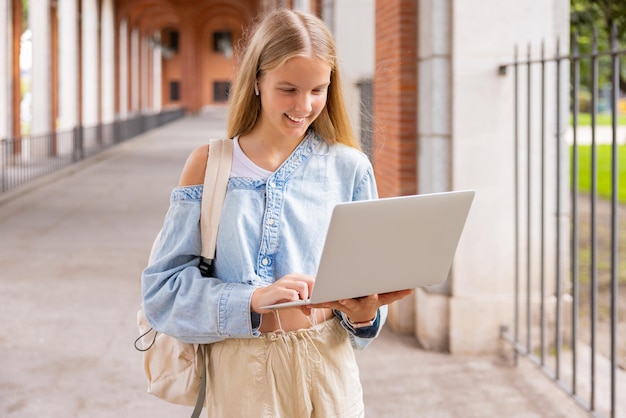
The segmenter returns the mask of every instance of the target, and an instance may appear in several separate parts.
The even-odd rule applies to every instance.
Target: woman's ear
[[[255,81],[254,86],[255,95],[258,96],[260,95],[260,92],[258,86],[258,82]]]

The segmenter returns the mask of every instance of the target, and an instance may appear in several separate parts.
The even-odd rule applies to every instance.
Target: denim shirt
[[[202,277],[198,268],[201,253],[200,216],[202,185],[179,187],[173,190],[162,229],[154,244],[150,262],[142,274],[143,307],[147,319],[156,330],[190,343],[212,343],[228,338],[250,338],[259,336],[260,315],[250,311],[251,297],[256,288],[265,286],[290,273],[316,274],[327,229],[334,206],[341,202],[378,198],[372,166],[366,156],[353,148],[339,144],[329,145],[311,131],[293,153],[267,181],[240,177],[230,177],[218,231],[214,277]],[[379,332],[386,319],[387,310],[386,306],[379,308],[374,325],[353,330],[341,312],[334,312],[348,333],[355,348],[364,348]]]

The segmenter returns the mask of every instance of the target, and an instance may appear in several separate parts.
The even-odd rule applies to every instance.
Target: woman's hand
[[[251,310],[256,313],[263,314],[271,312],[271,310],[265,309],[261,309],[261,307],[278,303],[295,301],[308,299],[314,284],[315,276],[293,273],[284,276],[272,284],[265,287],[261,287],[255,290],[252,296],[251,305]]]
[[[377,294],[355,299],[347,299],[315,305],[310,305],[309,308],[328,308],[341,311],[354,323],[365,322],[375,319],[377,311],[380,306],[386,305],[401,299],[414,293],[412,289],[406,290]]]

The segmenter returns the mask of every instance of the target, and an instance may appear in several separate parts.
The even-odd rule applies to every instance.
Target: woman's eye
[[[284,93],[291,93],[295,92],[295,89],[289,88],[283,88],[280,90]]]

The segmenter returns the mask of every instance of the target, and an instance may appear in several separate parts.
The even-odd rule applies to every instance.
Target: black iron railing
[[[185,110],[180,108],[153,114],[142,114],[126,119],[107,124],[101,124],[91,127],[76,127],[70,130],[59,131],[42,135],[23,136],[14,138],[0,139],[0,193],[5,192],[41,176],[63,168],[121,142],[184,116]]]
[[[580,53],[577,37],[572,38],[570,55],[561,55],[558,41],[554,57],[546,57],[542,46],[539,58],[533,59],[529,45],[526,59],[520,60],[516,48],[514,62],[500,66],[499,73],[504,76],[512,69],[514,81],[514,140],[515,260],[514,318],[512,324],[502,325],[502,336],[514,348],[516,361],[519,353],[534,362],[543,373],[553,380],[594,417],[625,416],[626,406],[617,396],[619,382],[626,383],[626,337],[618,342],[619,312],[619,174],[618,157],[622,139],[618,136],[620,60],[626,55],[626,51],[618,48],[616,29],[612,30],[610,51],[599,51],[596,36],[590,53]],[[610,73],[610,92],[607,100],[611,121],[610,138],[604,142],[610,145],[610,197],[601,199],[598,190],[598,148],[600,144],[598,120],[600,70]],[[582,143],[580,136],[580,97],[583,84],[589,90],[590,136]],[[583,146],[590,148],[589,191],[580,191],[580,151]],[[570,127],[564,123],[562,115],[568,111],[560,98],[566,97],[567,65],[570,71]],[[581,80],[581,63],[589,67],[589,80]],[[565,131],[569,132],[569,153],[565,148]],[[564,161],[570,161],[569,170],[562,170]],[[600,255],[608,267],[601,266]],[[569,201],[565,188],[569,184]]]

